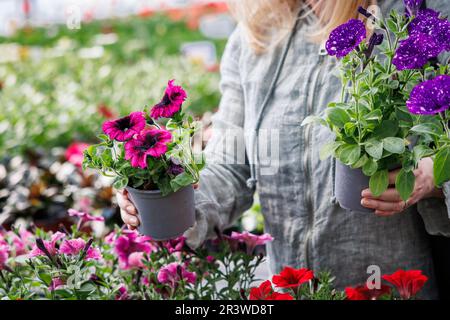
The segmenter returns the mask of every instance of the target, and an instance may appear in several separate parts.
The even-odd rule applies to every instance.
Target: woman
[[[356,16],[358,5],[369,6],[368,1],[241,0],[232,3],[233,10],[240,23],[230,38],[222,60],[221,79],[222,100],[214,121],[214,134],[206,149],[208,166],[202,173],[200,186],[196,193],[197,224],[186,233],[189,245],[197,246],[206,238],[214,235],[214,228],[224,229],[232,224],[252,203],[256,184],[265,221],[265,230],[276,238],[267,248],[271,271],[275,273],[288,266],[330,271],[335,275],[337,288],[364,283],[368,276],[366,272],[368,265],[378,265],[383,273],[390,273],[400,269],[420,269],[430,278],[423,292],[422,298],[434,299],[438,297],[429,239],[421,214],[436,227],[435,234],[450,231],[447,209],[444,203],[444,191],[434,188],[431,158],[424,160],[416,172],[417,182],[414,197],[407,203],[401,201],[396,189],[390,189],[377,200],[366,190],[362,202],[366,207],[376,209],[376,215],[344,211],[334,200],[334,160],[319,161],[319,149],[333,137],[328,130],[319,126],[299,127],[306,116],[323,111],[329,102],[339,99],[341,81],[334,75],[338,61],[324,54],[323,43],[332,29]],[[117,194],[124,222],[132,228],[139,224],[135,209],[124,192]],[[245,161],[235,160],[236,152],[235,143],[226,143],[226,139],[236,138],[246,146]],[[378,1],[384,14],[394,7],[404,11],[401,1]],[[446,0],[433,1],[433,7],[446,13]],[[396,176],[394,171],[390,176],[391,184]]]

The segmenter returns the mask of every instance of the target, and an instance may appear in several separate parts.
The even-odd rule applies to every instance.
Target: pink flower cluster
[[[141,268],[144,266],[142,262],[146,254],[150,254],[152,252],[157,251],[157,249],[153,244],[150,237],[145,236],[141,236],[135,231],[128,230],[124,230],[121,235],[116,238],[113,243],[115,252],[118,256],[119,260],[119,267],[124,270],[132,268]],[[108,239],[111,241],[112,239]]]
[[[20,228],[17,233],[10,231],[4,233],[0,233],[0,245],[8,246],[8,239],[11,244],[10,255],[14,256],[18,256],[26,254],[29,250],[33,243],[34,237],[32,233],[23,228]]]
[[[108,135],[110,139],[125,143],[125,158],[131,162],[132,167],[144,169],[147,168],[147,157],[159,158],[166,153],[168,149],[167,144],[172,141],[172,136],[169,131],[152,127],[146,129],[146,117],[144,112],[134,112],[127,116],[116,120],[106,121],[102,127],[104,133]],[[180,111],[183,103],[187,99],[187,94],[181,86],[174,86],[174,80],[170,80],[161,101],[150,110],[150,117],[156,120],[163,117],[168,118],[172,117]]]
[[[255,248],[260,245],[263,245],[274,240],[272,236],[268,234],[264,234],[259,236],[246,231],[242,233],[232,232],[230,239],[231,237],[231,239],[245,244],[247,249],[247,254],[251,255],[252,254],[253,254]]]
[[[100,250],[87,244],[85,240],[81,238],[71,239],[65,239],[59,246],[59,250],[57,247],[57,242],[63,239],[67,236],[61,232],[57,232],[52,235],[50,240],[45,240],[43,241],[45,248],[51,256],[59,254],[63,254],[67,256],[72,256],[79,255],[82,251],[86,250],[85,260],[101,260],[102,256]],[[47,256],[47,254],[40,249],[36,243],[29,254],[29,257],[32,258],[38,256]]]
[[[189,272],[184,265],[183,265],[176,262],[168,264],[166,267],[161,268],[157,276],[158,281],[163,284],[167,284],[173,288],[176,288],[178,283],[183,280],[189,283],[194,284],[196,280],[196,274],[193,272]]]

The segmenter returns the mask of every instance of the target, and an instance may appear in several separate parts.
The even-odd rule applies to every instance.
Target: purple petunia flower
[[[424,0],[404,0],[405,8],[406,6],[406,11],[407,15],[411,16],[415,16],[421,7]]]
[[[128,141],[125,145],[125,158],[131,161],[131,165],[136,168],[140,168],[143,169],[147,168],[147,156],[149,155],[155,158],[159,157],[166,153],[168,148],[167,143],[171,141],[172,137],[171,133],[167,131],[163,130],[153,129],[146,129],[141,132],[136,138]]]
[[[446,110],[450,108],[450,75],[441,75],[432,80],[425,81],[419,84],[412,90],[410,98],[406,103],[408,108],[411,113],[421,115],[433,115]]]
[[[433,58],[439,55],[441,48],[436,44],[435,40],[431,36],[424,34],[415,34],[406,39],[401,41],[399,47],[396,52],[392,63],[396,66],[398,70],[420,69],[427,63],[429,59]]]
[[[108,135],[111,139],[116,140],[121,142],[129,140],[136,134],[139,134],[140,131],[144,129],[146,123],[145,118],[143,112],[134,112],[129,115],[125,117],[115,120],[105,122],[102,127],[104,133]]]
[[[367,34],[365,26],[363,22],[359,20],[355,19],[351,19],[346,23],[338,27],[332,31],[328,40],[326,43],[326,49],[329,55],[338,57],[339,58],[345,57],[347,55],[353,50],[366,38]]]
[[[446,19],[441,19],[439,16],[439,12],[430,9],[426,9],[419,12],[416,18],[412,21],[408,27],[409,35],[421,34],[425,34],[431,36],[435,39],[436,44],[440,46],[442,52],[445,50],[450,51],[450,22]]]
[[[174,86],[174,80],[170,80],[164,94],[163,98],[160,103],[159,103],[153,107],[150,114],[153,119],[165,118],[169,118],[178,112],[179,112],[183,103],[186,99],[187,95],[184,89],[180,86]]]
[[[174,159],[170,159],[170,162],[167,171],[168,174],[173,176],[177,176],[181,174],[185,171],[182,165],[178,161]]]

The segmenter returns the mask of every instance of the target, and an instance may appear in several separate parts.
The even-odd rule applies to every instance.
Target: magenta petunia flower
[[[111,232],[107,235],[105,236],[104,241],[107,244],[112,245],[116,239],[117,237],[116,233],[114,232],[116,231],[113,231]]]
[[[83,153],[89,146],[89,144],[81,142],[73,142],[73,143],[69,145],[65,152],[65,157],[66,161],[67,161],[80,168],[81,168],[83,161]]]
[[[144,129],[146,122],[145,117],[143,112],[134,112],[129,115],[125,117],[115,120],[105,122],[102,127],[104,133],[108,135],[112,140],[116,140],[122,142],[132,139],[134,135],[138,134]]]
[[[152,108],[150,114],[153,119],[166,118],[170,118],[175,114],[180,111],[183,103],[186,99],[187,95],[184,89],[180,86],[174,86],[174,80],[170,80],[166,89],[163,97],[160,103],[159,103]]]
[[[151,242],[151,238],[146,236],[141,236],[135,231],[128,230],[124,230],[120,236],[115,239],[114,244],[114,252],[118,255],[119,263],[119,267],[125,270],[131,268],[130,259],[130,255],[136,252],[140,252],[148,254],[157,251],[157,249]]]
[[[347,55],[359,45],[367,36],[366,28],[363,22],[359,20],[355,19],[351,19],[346,23],[338,27],[332,31],[328,40],[326,43],[326,49],[329,55],[338,57],[339,58],[345,57]]]
[[[183,236],[180,237],[166,241],[163,243],[164,247],[168,250],[170,254],[177,252],[181,252],[184,247],[186,240],[187,239]]]
[[[134,252],[130,254],[128,258],[128,266],[131,268],[136,268],[138,269],[145,268],[143,261],[145,257],[145,253],[143,252]]]
[[[231,238],[236,240],[242,243],[245,243],[247,250],[247,254],[251,255],[256,247],[256,246],[261,245],[263,245],[269,242],[273,241],[273,237],[267,233],[259,236],[246,231],[242,233],[233,232],[232,231]]]
[[[93,221],[100,221],[100,222],[105,220],[104,217],[98,216],[94,216],[84,212],[78,211],[74,209],[69,209],[68,212],[69,216],[74,217],[78,217],[82,223]]]
[[[57,232],[51,236],[51,240],[49,241],[43,241],[45,247],[50,254],[50,255],[54,255],[57,254],[57,250],[56,246],[57,242],[65,237],[65,233]],[[34,244],[31,251],[30,250],[29,256],[30,258],[38,256],[46,256],[46,255],[43,251],[38,248],[36,244]]]
[[[20,228],[18,235],[14,232],[9,230],[6,234],[7,238],[9,238],[11,243],[13,244],[11,254],[14,256],[19,256],[25,254],[29,251],[29,248],[33,245],[34,239],[34,237],[32,233],[28,231],[24,228]],[[0,234],[0,244],[2,244],[2,237]],[[7,244],[6,241],[5,244]]]
[[[404,40],[400,41],[400,45],[396,52],[392,63],[396,66],[398,70],[403,70],[420,69],[432,58],[438,56],[441,50],[440,46],[436,44],[435,40],[431,36],[424,34],[415,34]]]
[[[61,278],[57,277],[55,278],[53,278],[49,287],[49,291],[54,291],[59,289],[65,285],[64,281]]]
[[[196,274],[193,272],[189,272],[184,266],[177,263],[178,262],[173,262],[160,269],[157,276],[158,281],[163,284],[169,284],[172,288],[176,288],[176,287],[181,280],[185,280],[188,283],[194,284],[196,280]]]
[[[115,300],[128,300],[129,298],[128,292],[126,287],[124,286],[126,285],[122,285],[118,290],[118,291],[116,295]]]
[[[61,244],[59,249],[59,253],[60,253],[70,256],[78,255],[80,252],[84,250],[86,246],[86,242],[85,240],[81,238],[76,238],[78,239],[64,240]],[[102,257],[100,252],[99,249],[93,247],[89,247],[86,253],[85,259],[88,260],[100,260]]]
[[[406,6],[406,11],[408,15],[416,15],[419,10],[421,7],[424,0],[404,0],[405,8]]]
[[[6,263],[9,257],[9,246],[8,246],[4,244],[0,244],[0,271],[2,270],[6,267]]]
[[[147,156],[151,156],[157,158],[165,154],[168,148],[167,145],[171,140],[172,136],[170,132],[165,130],[151,129],[146,129],[141,132],[136,138],[128,141],[125,145],[125,159],[130,160],[132,167],[144,169],[147,168]]]
[[[441,75],[432,80],[429,80],[421,83],[414,87],[411,93],[410,98],[406,103],[408,108],[411,113],[421,115],[433,115],[446,110],[450,108],[450,75]]]
[[[423,34],[427,35],[433,38],[436,44],[441,50],[439,53],[445,50],[450,51],[450,21],[444,18],[440,18],[440,13],[431,9],[427,9],[419,12],[416,18],[409,24],[408,29],[410,35]]]

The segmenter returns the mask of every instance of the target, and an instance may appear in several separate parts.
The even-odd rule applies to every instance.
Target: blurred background
[[[159,102],[168,80],[173,78],[186,89],[189,95],[187,110],[203,123],[204,130],[210,130],[211,117],[219,104],[219,63],[228,37],[236,26],[224,1],[182,0],[0,0],[0,225],[6,228],[16,225],[34,225],[49,230],[57,230],[63,224],[69,224],[67,209],[72,208],[104,216],[109,226],[120,221],[110,181],[90,172],[83,172],[81,168],[82,153],[88,144],[95,142],[104,121]],[[262,219],[257,199],[255,203],[234,228],[258,233],[262,231]]]

